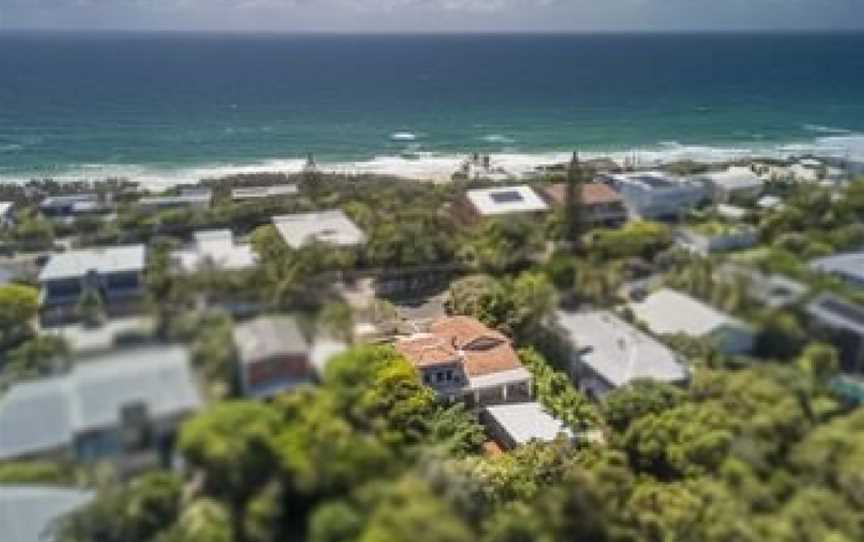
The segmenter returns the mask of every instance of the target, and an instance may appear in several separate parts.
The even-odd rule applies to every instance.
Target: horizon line
[[[287,29],[283,30],[269,29],[256,30],[250,29],[196,29],[176,28],[154,29],[114,28],[42,28],[38,27],[4,28],[0,27],[0,34],[87,34],[91,35],[106,34],[184,34],[258,36],[390,36],[408,37],[417,36],[514,36],[518,35],[531,36],[580,36],[603,35],[749,35],[760,34],[789,35],[864,34],[864,28],[747,28],[655,29],[639,29],[543,30],[504,29],[496,30],[402,30],[398,31],[384,30],[307,30]]]

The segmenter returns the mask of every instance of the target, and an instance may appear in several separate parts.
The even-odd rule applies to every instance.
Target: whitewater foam
[[[779,158],[809,154],[847,159],[864,162],[864,134],[851,133],[843,135],[828,135],[807,141],[772,144],[757,142],[726,147],[686,144],[675,141],[664,141],[652,146],[638,147],[625,150],[580,152],[583,158],[609,157],[620,162],[635,156],[640,166],[653,167],[671,161],[688,160],[715,163],[754,157]],[[47,170],[29,173],[0,172],[0,182],[23,182],[30,178],[49,177],[62,182],[116,178],[127,178],[155,191],[180,184],[195,183],[202,179],[217,178],[233,174],[247,174],[267,172],[296,173],[302,171],[306,161],[303,157],[290,157],[247,163],[204,164],[193,167],[163,167],[136,165],[86,163],[64,170]],[[345,174],[379,174],[418,180],[445,182],[459,169],[470,153],[412,152],[410,156],[385,154],[364,160],[348,161],[319,160],[318,164],[321,171]],[[531,173],[539,166],[567,162],[571,156],[571,151],[528,152],[507,149],[490,154],[492,168],[500,168],[515,176]]]

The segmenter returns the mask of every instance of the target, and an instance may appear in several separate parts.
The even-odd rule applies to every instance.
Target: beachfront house
[[[864,373],[864,306],[849,302],[831,294],[823,294],[809,303],[806,308],[806,313],[810,319],[811,328],[817,334],[833,343],[839,349],[841,356],[841,370],[850,373]]]
[[[231,271],[249,269],[256,265],[257,257],[250,244],[236,244],[231,230],[208,230],[195,232],[192,246],[172,252],[172,257],[181,270],[186,273],[194,273],[209,268]]]
[[[136,203],[141,207],[157,211],[172,209],[206,209],[210,207],[212,199],[212,191],[208,188],[186,188],[180,190],[178,194],[174,195],[152,196],[143,197]]]
[[[477,320],[466,316],[454,316],[441,319],[432,324],[428,332],[418,333],[399,340],[395,343],[396,350],[415,366],[421,375],[423,382],[437,392],[442,399],[451,401],[464,400],[468,406],[478,408],[485,405],[529,400],[531,396],[532,376],[522,365],[508,337],[487,327]]]
[[[67,374],[13,384],[0,399],[0,460],[45,458],[90,463],[111,460],[122,472],[158,465],[168,465],[171,457],[171,448],[177,429],[184,418],[202,406],[202,397],[197,387],[186,349],[178,346],[148,346],[100,354],[78,364]]]
[[[90,503],[96,497],[96,491],[91,489],[82,489],[31,484],[11,485],[1,484],[0,489],[0,522],[3,540],[10,542],[44,542],[51,539],[49,533],[55,521],[65,515]]]
[[[489,436],[504,450],[511,450],[517,447],[534,442],[550,442],[560,438],[573,442],[576,438],[574,433],[560,420],[550,415],[538,402],[527,402],[522,403],[487,406],[480,414],[480,420],[486,429]]]
[[[310,382],[314,374],[314,368],[310,360],[310,348],[293,317],[285,316],[263,316],[234,326],[234,341],[237,352],[240,390],[245,397],[268,398],[302,384]]]
[[[278,185],[256,186],[245,186],[232,189],[231,195],[232,202],[252,201],[272,198],[293,196],[299,194],[299,187],[295,184],[280,184]]]
[[[275,216],[271,220],[282,238],[289,246],[295,250],[314,242],[321,243],[336,247],[356,247],[362,245],[366,242],[366,237],[362,230],[340,209],[325,211]]]
[[[471,223],[486,218],[520,215],[525,216],[539,215],[548,212],[549,206],[529,185],[516,185],[482,189],[468,190],[463,199],[456,207],[457,214],[466,222]]]
[[[796,181],[805,182],[823,182],[826,184],[835,184],[845,181],[848,177],[847,172],[840,168],[831,166],[821,159],[813,158],[802,158],[788,167],[790,177]]]
[[[146,248],[141,244],[74,250],[52,255],[39,274],[40,292],[40,312],[43,325],[57,324],[75,320],[77,306],[84,292],[90,290],[98,293],[109,316],[123,316],[134,312],[139,308],[145,293],[143,274],[145,268]]]
[[[675,235],[677,244],[683,248],[697,254],[706,255],[713,253],[751,248],[756,245],[758,238],[756,230],[750,226],[729,224],[720,222],[708,222],[678,229]]]
[[[720,352],[731,355],[747,354],[753,350],[757,332],[749,324],[721,312],[701,301],[680,292],[669,289],[661,289],[651,294],[641,301],[629,305],[637,320],[643,323],[656,335],[669,335],[682,334],[695,338],[702,338],[710,340]]]
[[[57,222],[69,222],[80,216],[103,216],[111,213],[113,209],[112,204],[100,200],[99,196],[94,193],[82,193],[76,194],[50,196],[42,200],[39,205],[40,213],[47,219]]]
[[[654,338],[607,311],[566,312],[558,311],[557,323],[562,335],[572,349],[570,371],[580,390],[591,397],[602,399],[611,391],[637,380],[652,380],[675,384],[685,383],[689,378],[689,372],[677,354]]]
[[[627,221],[627,210],[621,195],[604,183],[586,183],[581,185],[581,201],[583,212],[583,218],[586,224],[595,227],[616,227]],[[546,186],[542,190],[546,198],[553,206],[562,207],[566,205],[567,184],[563,183],[558,183]]]
[[[710,172],[697,176],[695,180],[704,184],[712,199],[717,203],[738,202],[751,202],[756,201],[763,191],[765,182],[750,167],[732,166],[722,171]]]
[[[673,177],[661,172],[637,172],[631,173],[601,176],[603,180],[619,192],[631,218],[640,219],[677,219],[710,197],[704,185],[685,179]]]
[[[864,250],[859,251],[843,253],[816,259],[810,262],[809,266],[814,271],[821,273],[829,274],[840,278],[848,284],[855,287],[864,288]]]

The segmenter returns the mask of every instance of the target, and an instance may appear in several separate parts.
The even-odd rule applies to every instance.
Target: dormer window
[[[490,337],[480,337],[468,343],[464,347],[464,349],[469,350],[487,350],[495,347],[499,345],[502,341],[496,338]]]

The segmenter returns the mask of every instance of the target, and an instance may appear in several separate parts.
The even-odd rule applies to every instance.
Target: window
[[[441,382],[444,380],[444,373],[440,372],[437,372],[436,375],[436,381],[440,383]]]
[[[447,370],[446,373],[446,379],[448,382],[453,380],[453,371],[451,370]]]

